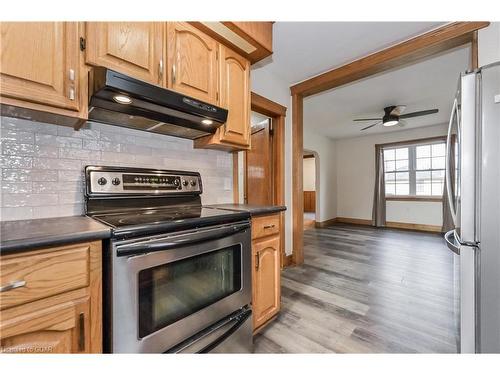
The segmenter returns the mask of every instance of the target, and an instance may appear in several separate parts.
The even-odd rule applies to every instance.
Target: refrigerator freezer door
[[[479,302],[480,340],[479,351],[486,353],[500,353],[500,203],[500,70],[500,63],[482,68],[480,85],[481,101],[481,116],[479,120],[481,125],[481,144],[480,167],[481,173],[480,196],[480,213],[479,238],[481,250],[480,254],[480,285]]]

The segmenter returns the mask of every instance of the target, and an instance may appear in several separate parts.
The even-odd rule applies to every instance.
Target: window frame
[[[387,149],[408,148],[409,195],[386,195],[384,191],[386,201],[419,201],[438,202],[442,202],[443,198],[443,194],[439,196],[431,195],[416,195],[416,146],[430,145],[444,142],[446,145],[446,136],[438,136],[436,137],[425,138],[406,141],[383,144],[375,145],[382,149],[382,152]],[[384,182],[385,180],[385,160],[384,158]],[[432,171],[431,167],[430,171]]]

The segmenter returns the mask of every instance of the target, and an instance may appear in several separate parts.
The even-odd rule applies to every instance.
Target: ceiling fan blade
[[[360,131],[363,131],[375,126],[382,123],[381,122],[380,120],[379,122],[377,122],[361,129]]]
[[[355,119],[352,121],[373,121],[382,120],[382,118],[366,118],[362,119]]]
[[[390,113],[390,115],[397,116],[401,116],[404,111],[405,111],[406,107],[405,105],[397,105],[399,106],[395,106]]]
[[[428,115],[436,113],[440,110],[436,109],[430,109],[432,110],[427,110],[409,113],[401,115],[400,118],[403,119],[415,117]]]

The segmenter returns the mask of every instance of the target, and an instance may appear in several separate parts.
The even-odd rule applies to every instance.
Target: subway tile
[[[34,181],[57,181],[58,179],[58,171],[54,170],[32,170],[31,173],[31,180]]]
[[[60,182],[73,181],[83,181],[84,176],[83,171],[62,170],[61,171],[57,171],[58,175],[58,179]]]
[[[82,192],[61,192],[57,195],[59,195],[59,205],[65,205],[82,204],[84,201],[84,197]]]
[[[64,159],[48,158],[33,158],[33,167],[37,169],[45,169],[78,170],[81,168],[79,160]]]
[[[147,156],[151,157],[152,154],[153,156],[153,150],[151,147],[138,145],[134,144],[123,144],[120,151],[124,153],[133,154],[147,155]]]
[[[111,152],[103,151],[101,157],[102,160],[105,161],[120,162],[125,164],[126,166],[126,163],[130,163],[134,161],[134,159],[133,155],[128,155],[130,154]]]
[[[5,117],[2,117],[1,126],[1,130],[14,130],[40,133],[57,135],[58,126],[52,124],[42,123],[21,119]]]
[[[36,181],[57,181],[58,175],[56,170],[44,170],[22,169],[2,169],[2,179],[5,181],[17,182]]]
[[[59,136],[50,135],[46,134],[35,134],[35,144],[50,145],[60,147],[82,148],[82,139],[78,138]]]
[[[2,153],[5,155],[31,156],[50,157],[58,157],[58,151],[57,147],[48,146],[31,144],[25,144],[8,141],[2,143]]]
[[[68,181],[62,182],[58,181],[52,182],[54,181],[49,181],[39,182],[38,181],[31,183],[33,184],[32,188],[34,193],[50,193],[55,192],[70,191],[83,192],[83,181]]]
[[[2,192],[9,193],[30,193],[32,190],[32,186],[31,182],[2,182],[1,186]]]
[[[2,196],[2,203],[3,207],[12,207],[33,206],[53,205],[57,204],[58,200],[58,194],[18,194],[4,193]]]
[[[103,151],[120,152],[121,150],[122,145],[118,143],[114,143],[106,141],[99,140],[93,139],[83,139],[83,148],[85,149],[97,151]]]
[[[82,128],[79,130],[74,130],[73,128],[69,127],[58,126],[57,135],[60,136],[77,138],[94,139],[98,139],[100,135],[100,133],[98,130],[86,128]]]
[[[29,219],[33,218],[33,207],[1,207],[0,212],[0,221],[23,220]]]
[[[59,148],[59,158],[68,159],[88,160],[93,159],[100,159],[101,154],[100,151],[88,150],[84,149],[66,148]]]
[[[1,155],[0,158],[0,166],[3,168],[31,168],[33,164],[33,159],[30,157],[17,156],[7,155]]]
[[[1,138],[3,142],[8,141],[14,141],[18,143],[20,143],[33,144],[34,142],[35,137],[33,132],[21,131],[22,130],[11,129],[3,130],[2,128],[1,137]]]

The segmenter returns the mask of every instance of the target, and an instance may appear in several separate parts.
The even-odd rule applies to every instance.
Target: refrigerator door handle
[[[454,229],[449,231],[444,235],[444,238],[447,244],[447,247],[452,251],[458,255],[460,255],[460,244],[457,240],[456,235],[456,233]]]
[[[451,142],[453,119],[458,107],[458,103],[457,98],[455,98],[453,104],[449,122],[447,137],[446,148],[446,160],[445,167],[446,181],[447,197],[449,205],[452,218],[454,224],[456,224],[456,208],[454,204],[453,197],[453,193],[451,179],[451,164],[450,166],[451,158]],[[457,121],[459,121],[458,114],[457,116]]]

